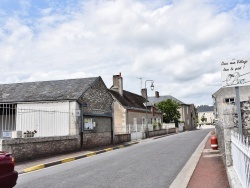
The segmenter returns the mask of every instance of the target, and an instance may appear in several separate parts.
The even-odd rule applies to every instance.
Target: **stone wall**
[[[86,105],[88,106],[84,107],[83,112],[84,115],[89,114],[107,114],[111,116],[112,116],[112,107],[113,99],[107,88],[105,84],[101,78],[99,78],[99,80],[94,83],[84,94],[79,100],[82,103],[86,103]]]
[[[249,138],[250,136],[250,101],[243,101],[245,102],[241,102],[241,108],[242,118],[242,122],[243,134],[247,137]]]
[[[176,129],[175,128],[171,128],[169,129],[163,129],[159,130],[149,131],[149,137],[160,136],[160,135],[164,135],[172,133],[175,133],[176,131]]]
[[[219,147],[222,153],[223,159],[225,165],[230,166],[233,164],[231,153],[231,130],[238,132],[238,119],[236,111],[236,106],[233,104],[229,105],[224,106],[223,113],[223,117],[221,114],[220,119],[216,124],[216,133]],[[250,101],[242,101],[240,106],[241,106],[242,123],[243,135],[247,137],[250,137]]]
[[[124,143],[122,142],[127,142],[131,141],[131,135],[129,134],[121,134],[119,135],[114,135],[114,138],[113,143],[115,144]]]
[[[87,132],[83,133],[83,148],[91,148],[96,147],[103,146],[111,144],[112,139],[111,132],[106,132],[94,133],[92,132],[86,133]]]
[[[48,156],[67,152],[79,150],[80,148],[80,136],[76,135],[78,136],[67,136],[45,137],[22,138],[10,139],[0,140],[0,150],[8,151],[8,152],[12,153],[14,157],[16,162],[22,161],[39,158],[40,157]]]

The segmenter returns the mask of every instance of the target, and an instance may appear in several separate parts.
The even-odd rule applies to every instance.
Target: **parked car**
[[[3,188],[11,188],[15,186],[18,177],[18,173],[14,170],[15,162],[14,164],[14,159],[9,152],[0,151],[0,187]]]

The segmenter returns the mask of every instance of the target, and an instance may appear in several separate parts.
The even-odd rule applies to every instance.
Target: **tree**
[[[201,118],[202,123],[204,123],[205,120],[206,122],[207,118],[205,118],[204,114]]]
[[[163,114],[163,122],[167,123],[174,122],[172,121],[177,122],[180,117],[181,116],[179,111],[177,110],[180,108],[180,104],[177,102],[173,100],[169,99],[168,99],[164,101],[162,101],[156,104],[156,106],[159,110],[160,109]]]

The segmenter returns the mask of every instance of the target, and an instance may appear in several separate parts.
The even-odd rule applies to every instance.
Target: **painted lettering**
[[[221,65],[228,65],[228,63],[222,62]]]
[[[234,71],[241,70],[241,67],[238,67],[234,69],[236,70]]]

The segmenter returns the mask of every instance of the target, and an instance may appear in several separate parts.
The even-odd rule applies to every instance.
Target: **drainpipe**
[[[81,119],[80,126],[80,147],[82,150],[83,146],[83,132],[84,122],[84,118],[83,115],[84,117],[84,112],[83,111],[84,107],[88,106],[87,105],[87,103],[83,103],[79,101],[78,101],[80,108]]]
[[[114,115],[114,100],[112,103],[111,109],[112,113],[111,122],[111,144],[114,144],[114,123],[113,119]]]

